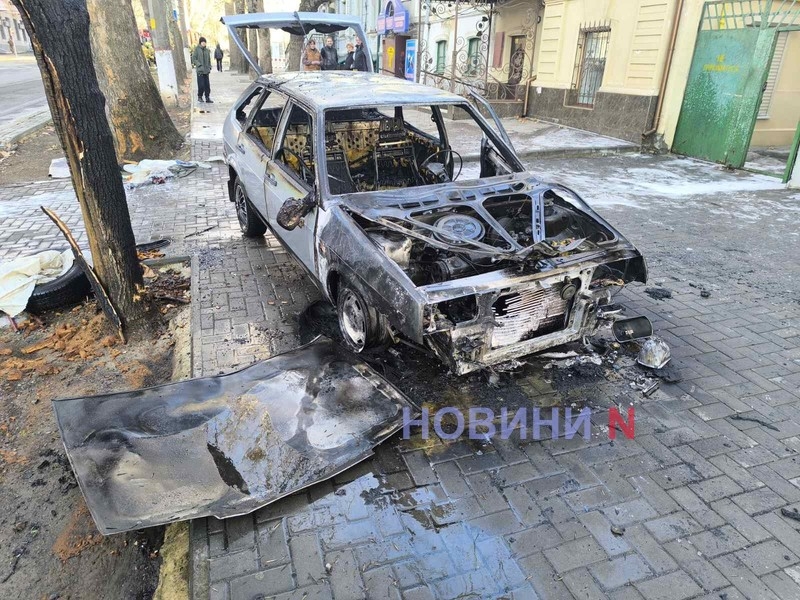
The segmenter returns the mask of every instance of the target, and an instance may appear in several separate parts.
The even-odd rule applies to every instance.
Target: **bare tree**
[[[258,59],[259,65],[263,73],[272,73],[272,62],[271,41],[270,28],[262,28],[258,30]],[[257,12],[265,12],[264,4],[264,0],[257,0]]]
[[[236,45],[233,39],[229,35],[229,50],[230,70],[241,71],[241,65],[244,60],[244,58],[241,52]],[[226,0],[225,5],[225,15],[232,15],[236,14],[236,5],[234,0]]]
[[[104,113],[104,100],[93,65],[89,37],[89,15],[85,0],[11,0],[19,11],[30,38],[41,73],[49,106],[60,141],[67,158],[76,195],[81,207],[95,270],[119,315],[128,334],[133,335],[143,330],[149,321],[144,306],[137,298],[137,286],[142,283],[142,270],[138,261],[126,198],[119,172],[112,134],[107,120],[96,116]]]
[[[112,129],[117,154],[120,160],[135,160],[172,156],[183,141],[165,108],[140,46],[134,15],[130,0],[85,0],[91,18],[90,39],[96,74],[107,103],[107,116]]]
[[[301,54],[303,50],[304,39],[303,36],[292,34],[286,49],[286,60],[287,70],[292,71],[296,71],[300,70]],[[300,12],[316,12],[321,5],[326,4],[327,0],[301,0],[298,10]]]
[[[244,14],[246,11],[246,0],[235,0],[235,14]],[[243,55],[238,67],[238,72],[242,74],[247,74],[249,70],[249,64]],[[240,35],[241,42],[247,50],[251,52],[254,50],[249,47],[248,38],[247,34]]]
[[[169,34],[172,51],[173,61],[175,66],[176,76],[179,86],[184,84],[188,75],[184,51],[184,43],[179,24],[170,14],[168,21]]]

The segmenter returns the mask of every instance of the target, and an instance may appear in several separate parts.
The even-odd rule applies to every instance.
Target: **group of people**
[[[356,38],[355,45],[347,42],[346,47],[347,53],[343,62],[339,63],[339,56],[332,37],[327,37],[325,44],[321,51],[316,48],[316,42],[313,38],[308,41],[302,60],[305,70],[313,71],[318,70],[341,70],[368,71],[368,61],[362,38]]]
[[[316,48],[316,42],[313,38],[309,40],[303,56],[303,65],[306,70],[338,70],[369,71],[368,62],[362,38],[356,38],[355,46],[349,42],[346,46],[347,52],[344,62],[340,63],[337,50],[332,37],[328,37],[324,46],[321,51]],[[198,102],[213,103],[210,97],[210,84],[209,75],[212,69],[212,56],[205,37],[200,37],[199,42],[193,51],[191,57],[192,66],[196,69],[198,88]],[[213,55],[218,71],[222,71],[222,65],[223,51],[218,43]]]

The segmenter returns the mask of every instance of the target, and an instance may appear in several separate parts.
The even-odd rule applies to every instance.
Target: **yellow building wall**
[[[539,51],[540,27],[536,19],[539,13],[534,2],[512,4],[504,7],[494,16],[493,35],[489,50],[489,76],[501,82],[506,82],[508,78],[511,55],[511,36],[526,36],[532,33],[531,48],[526,54],[525,63],[523,67],[524,78],[520,83],[525,84],[527,79],[533,77],[536,73],[537,56]],[[499,33],[505,34],[500,61],[502,68],[496,68],[492,66],[495,60],[494,52],[496,47],[496,38]]]
[[[570,88],[574,77],[577,46],[581,28],[608,23],[611,29],[601,92],[635,95],[657,95],[660,84],[677,0],[548,0],[542,21],[536,85],[552,88]]]
[[[800,118],[800,31],[795,31],[788,34],[785,50],[773,93],[772,101],[769,110],[769,119],[757,119],[755,128],[751,142],[751,146],[787,146],[791,144]]]

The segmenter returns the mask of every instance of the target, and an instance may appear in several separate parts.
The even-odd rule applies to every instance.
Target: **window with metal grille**
[[[478,69],[480,58],[480,38],[476,37],[468,39],[467,66],[466,75],[476,75],[479,69]]]
[[[436,61],[435,72],[438,74],[442,74],[445,70],[447,50],[447,41],[438,41],[436,47]]]
[[[606,25],[581,28],[576,55],[576,60],[571,88],[567,95],[567,104],[575,106],[590,108],[594,106],[596,95],[602,84],[611,28]]]

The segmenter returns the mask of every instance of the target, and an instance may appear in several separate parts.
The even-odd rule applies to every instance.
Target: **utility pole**
[[[163,98],[177,104],[178,98],[178,86],[169,35],[169,23],[171,18],[165,0],[147,0],[151,19],[149,24],[154,46],[160,91]]]

